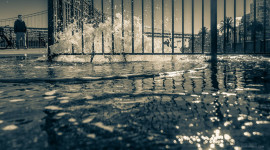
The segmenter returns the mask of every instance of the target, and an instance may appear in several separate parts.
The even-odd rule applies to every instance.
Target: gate
[[[112,32],[110,37],[105,37],[102,32],[102,40],[94,40],[92,47],[85,47],[83,33],[81,40],[82,43],[81,50],[75,52],[73,47],[70,52],[61,53],[53,53],[48,49],[48,56],[69,55],[118,55],[122,54],[135,55],[168,55],[191,54],[205,54],[210,53],[214,55],[219,54],[269,54],[270,50],[270,18],[270,0],[169,0],[75,0],[48,0],[49,20],[49,45],[53,45],[55,42],[54,36],[56,32],[64,31],[65,27],[74,19],[81,20],[84,18],[95,20],[98,15],[101,19],[101,24],[110,19],[112,29],[117,25],[121,24],[121,41],[115,41],[116,34]],[[110,38],[111,44],[111,50],[106,50],[104,38]],[[115,21],[117,12],[122,16],[117,23]],[[83,23],[78,23],[81,32],[84,32]],[[121,43],[121,51],[115,49],[115,45]],[[129,38],[132,40],[128,45],[124,42]],[[124,28],[126,23],[131,25],[129,29]],[[142,37],[135,36],[139,32]],[[136,30],[139,25],[141,30]],[[95,45],[102,45],[96,48]],[[84,49],[89,49],[88,53]]]

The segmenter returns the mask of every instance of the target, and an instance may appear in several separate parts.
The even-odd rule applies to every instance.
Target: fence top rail
[[[23,15],[23,18],[26,18],[35,16],[42,15],[48,13],[48,10],[44,10],[42,11],[30,14]],[[0,19],[0,22],[2,22],[15,20],[19,17],[14,17],[10,18]]]
[[[37,30],[46,31],[49,29],[47,28],[39,28],[27,27],[28,30]],[[5,26],[0,26],[1,28],[8,29],[12,29],[15,27]]]

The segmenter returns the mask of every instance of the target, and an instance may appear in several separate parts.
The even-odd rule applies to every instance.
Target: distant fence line
[[[47,48],[48,44],[48,28],[28,28],[27,32],[26,33],[26,46],[29,48]],[[4,32],[5,36],[9,39],[12,39],[12,43],[13,41],[15,48],[16,42],[16,35],[15,35],[13,27],[4,27]],[[0,43],[0,47],[3,48],[5,48],[7,44],[6,42],[2,42],[4,43]],[[20,48],[23,45],[22,40],[20,42]],[[7,47],[10,48],[12,47]]]

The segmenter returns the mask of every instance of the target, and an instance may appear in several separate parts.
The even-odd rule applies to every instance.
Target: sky
[[[39,12],[45,10],[47,10],[47,0],[0,0],[0,20],[2,19],[15,17],[19,14],[25,15],[34,13]],[[30,26],[37,26],[46,27],[47,25],[47,15],[45,15],[39,18],[33,18],[33,21],[31,22],[25,18],[24,19],[27,25]],[[9,24],[13,24],[13,20],[12,22],[9,22]]]
[[[46,10],[47,10],[47,0],[0,0],[0,20],[7,18],[15,17],[19,14],[25,15]],[[181,18],[182,14],[182,0],[175,0],[174,6],[175,8],[175,32],[181,32],[182,26],[182,22]],[[194,0],[195,4],[195,34],[199,31],[202,26],[202,10],[201,6],[202,4],[202,0]],[[185,0],[185,25],[185,33],[191,33],[191,0]],[[37,26],[42,27],[47,27],[47,15],[44,15],[38,18],[34,18],[30,21],[25,17],[24,19],[27,25],[33,27]],[[165,0],[165,30],[171,30],[171,11],[171,0]],[[155,28],[161,29],[161,4],[162,0],[155,0]],[[144,0],[144,4],[145,10],[144,12],[145,16],[145,25],[151,27],[151,0]],[[210,29],[210,0],[205,0],[205,26]],[[134,15],[141,18],[141,0],[134,0]],[[131,14],[131,0],[124,0],[125,10],[124,18],[130,18]],[[218,23],[223,19],[223,0],[218,0]],[[244,0],[237,0],[237,17],[243,16],[243,4]],[[227,0],[227,16],[233,17],[233,0]],[[114,0],[115,6],[115,13],[121,13],[121,0]],[[111,6],[110,4],[111,0],[104,0],[105,13],[110,14],[110,10]],[[94,3],[96,9],[101,10],[101,0],[95,0]],[[247,0],[247,13],[249,13],[249,4],[254,0]],[[9,24],[13,24],[12,20]]]

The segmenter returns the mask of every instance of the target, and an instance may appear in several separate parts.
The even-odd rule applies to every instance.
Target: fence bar
[[[81,24],[82,28],[81,26],[82,36],[82,54],[84,54],[84,21],[83,23],[84,15],[84,0],[81,0],[81,17],[80,21],[81,19]]]
[[[122,15],[122,41],[121,39],[122,43],[122,52],[124,52],[125,51],[124,46],[124,0],[121,1],[121,5],[122,11],[121,9],[122,13],[121,11]]]
[[[114,0],[111,0],[111,15],[112,23],[111,27],[112,31],[112,53],[114,53],[114,31],[113,33],[114,27]]]
[[[246,53],[246,0],[244,0],[244,53]]]
[[[233,46],[234,54],[236,51],[236,0],[234,0],[234,27],[233,31],[234,37],[234,42]]]
[[[41,32],[39,32],[39,37],[38,38],[39,44],[39,48],[41,48]],[[27,34],[28,36],[28,33]],[[27,43],[27,40],[26,41]],[[27,46],[27,45],[26,44],[26,46]]]
[[[102,18],[102,23],[104,23],[104,0],[101,0],[101,4]],[[102,52],[104,55],[104,33],[102,30]]]
[[[91,0],[92,4],[91,2],[91,10],[92,8],[91,13],[91,17],[89,17],[94,19],[95,15],[94,17],[94,0]],[[92,48],[92,52],[94,52],[95,46],[95,39],[93,39]]]
[[[131,14],[132,20],[131,18],[132,22],[132,53],[134,53],[134,0],[131,0]]]
[[[144,0],[142,0],[142,53],[144,53]]]
[[[172,0],[172,55],[174,52],[174,0]]]
[[[223,23],[224,29],[223,28],[224,32],[223,30],[224,35],[224,39],[223,48],[224,53],[226,53],[227,43],[226,28],[227,30],[227,20],[226,16],[227,18],[226,13],[226,7],[227,9],[226,4],[226,0],[224,0],[224,23],[223,21],[224,25]]]
[[[192,0],[192,53],[194,53],[194,0]]]
[[[164,0],[162,0],[162,53],[164,53]]]
[[[154,0],[152,0],[152,53],[154,53]]]
[[[26,35],[26,41],[27,45],[26,45],[28,49],[29,47],[29,34],[27,30]],[[11,34],[10,33],[10,35],[11,35]]]
[[[253,10],[254,8],[254,19],[253,32],[252,30],[253,34],[253,43],[254,41],[253,47],[253,51],[255,54],[256,50],[256,27],[257,23],[256,14],[256,0],[253,0],[254,6]]]
[[[48,51],[47,53],[48,61],[51,61],[52,59],[52,55],[51,51],[50,46],[54,44],[54,5],[53,0],[48,0]]]
[[[58,9],[59,13],[57,16],[60,22],[59,21],[58,28],[58,33],[59,31],[63,32],[64,28],[63,29],[64,21],[64,17],[63,19],[64,14],[63,11],[64,13],[63,9],[64,11],[63,1],[61,0],[58,1],[59,7],[58,6],[59,11]],[[35,20],[34,22],[36,22]]]
[[[266,53],[266,0],[264,0],[264,24],[263,22],[264,26],[263,37],[263,42],[264,40],[263,45],[264,49],[264,53]],[[268,8],[269,10],[269,7]]]
[[[217,61],[217,0],[211,0],[211,60],[213,61]]]
[[[204,20],[204,0],[202,0],[202,53],[204,53],[205,37],[205,33]]]
[[[184,37],[184,1],[186,0],[182,0],[182,53],[184,53],[184,48],[185,44]]]
[[[82,26],[81,24],[82,36],[82,54],[84,54],[84,26],[83,21],[81,22]]]
[[[74,0],[71,0],[71,11],[72,23],[74,23]],[[74,46],[72,43],[72,54],[74,54]],[[72,33],[72,37],[74,34],[74,28],[73,26]]]

